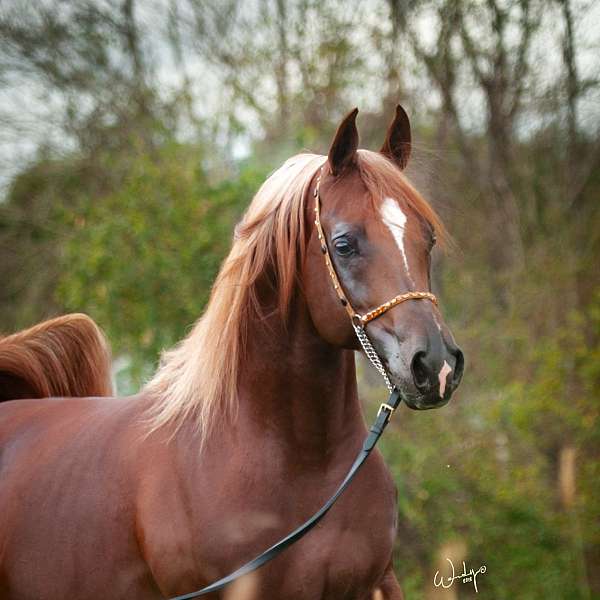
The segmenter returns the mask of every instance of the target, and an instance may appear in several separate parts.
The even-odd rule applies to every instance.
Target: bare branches
[[[473,176],[483,185],[483,175],[481,166],[467,134],[461,122],[460,114],[454,96],[456,91],[458,67],[452,53],[452,42],[457,23],[457,12],[451,2],[439,9],[438,16],[439,29],[437,39],[433,45],[436,50],[429,52],[425,50],[413,28],[407,28],[413,50],[419,60],[423,62],[431,79],[436,83],[442,99],[442,108],[453,124],[455,137],[463,158]]]
[[[521,6],[520,31],[520,38],[517,46],[516,57],[513,72],[513,80],[515,84],[512,100],[509,111],[509,118],[514,119],[520,107],[527,74],[529,67],[527,58],[535,26],[531,14],[530,0],[523,0]]]

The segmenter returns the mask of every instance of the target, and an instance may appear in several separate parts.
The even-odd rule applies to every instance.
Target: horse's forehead
[[[401,199],[388,195],[384,195],[379,199],[374,199],[369,192],[361,178],[348,176],[345,180],[339,181],[327,191],[327,195],[331,200],[330,208],[333,218],[349,222],[359,222],[368,231],[381,232],[382,224],[385,230],[391,229],[392,234],[403,228],[407,237],[414,235],[418,219],[412,209]]]
[[[346,214],[360,214],[365,208],[369,201],[369,193],[362,179],[356,174],[350,174],[345,177],[335,182],[330,186],[326,186],[322,193],[327,198],[331,200],[331,206],[336,213],[342,212]]]

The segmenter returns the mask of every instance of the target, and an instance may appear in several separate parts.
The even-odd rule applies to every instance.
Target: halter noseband
[[[336,293],[341,303],[344,307],[354,325],[364,329],[365,325],[376,318],[380,316],[395,306],[406,301],[411,300],[428,299],[436,305],[438,304],[436,296],[430,292],[412,291],[397,295],[388,301],[362,315],[355,311],[347,297],[341,285],[332,262],[327,243],[320,219],[320,185],[322,172],[322,168],[318,175],[314,191],[315,205],[314,209],[315,215],[315,223],[317,230],[321,250],[324,256],[325,263],[334,287]]]

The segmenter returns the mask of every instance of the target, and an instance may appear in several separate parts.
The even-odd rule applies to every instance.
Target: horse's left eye
[[[353,247],[347,240],[342,239],[335,241],[334,245],[336,252],[339,256],[346,257],[351,255],[354,251]]]

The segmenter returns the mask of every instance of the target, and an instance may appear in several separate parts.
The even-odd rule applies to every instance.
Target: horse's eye
[[[346,257],[351,255],[354,251],[353,247],[347,240],[343,239],[339,239],[334,242],[334,245],[336,252],[339,256]]]

